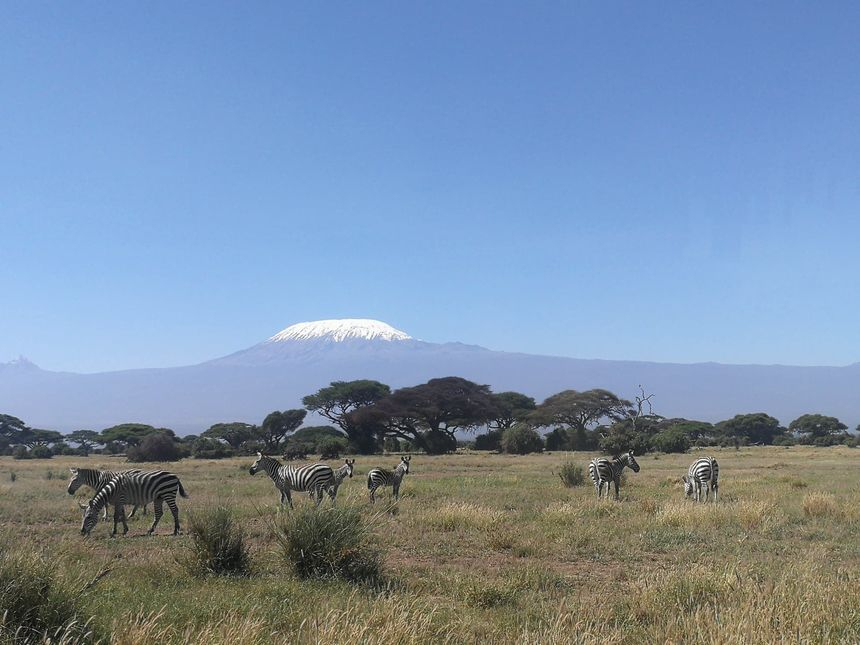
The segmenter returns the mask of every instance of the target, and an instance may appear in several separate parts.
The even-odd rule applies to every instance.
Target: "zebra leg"
[[[122,507],[119,505],[114,505],[114,516],[113,521],[114,519],[113,529],[111,535],[113,537],[115,537],[117,533],[117,527],[121,519]]]
[[[179,512],[177,506],[175,497],[173,498],[168,498],[166,502],[173,516],[174,522],[174,530],[173,535],[175,536],[180,534]]]
[[[318,508],[321,504],[324,492],[322,486],[318,486],[313,490],[311,494],[315,500],[315,506]]]
[[[105,522],[108,521],[108,506],[106,503],[103,509],[102,520],[103,521]]]
[[[371,488],[369,493],[370,497],[370,503],[373,504],[375,503],[375,496],[376,488],[375,486]]]
[[[709,501],[710,495],[710,482],[705,482],[704,485],[704,500],[706,503]]]
[[[283,491],[283,495],[285,496],[290,508],[290,509],[294,509],[294,507],[291,498],[290,489],[285,489],[287,490]]]
[[[123,526],[123,535],[127,534],[129,529],[128,527],[127,520],[125,512],[124,505],[119,505],[120,512],[120,516]]]
[[[337,486],[331,486],[333,487],[329,487],[328,491],[327,491],[329,495],[332,502],[332,505],[335,505],[338,488]]]
[[[395,484],[394,486],[393,484],[393,493],[394,499],[395,501],[399,501],[399,484]]]
[[[616,501],[620,499],[619,491],[620,485],[620,480],[617,478],[613,480],[615,492],[615,499]],[[609,494],[609,485],[607,482],[607,498]]]
[[[154,503],[154,521],[148,532],[149,535],[153,534],[153,533],[159,522],[162,516],[163,512],[163,499],[157,499]]]
[[[715,503],[717,502],[718,486],[718,482],[714,480],[713,487],[713,502]]]

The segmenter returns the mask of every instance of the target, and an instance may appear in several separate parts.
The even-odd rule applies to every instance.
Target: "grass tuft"
[[[580,465],[572,461],[568,461],[563,464],[559,472],[559,476],[565,487],[574,487],[582,485],[586,482],[586,477],[584,468]]]
[[[44,641],[70,643],[85,643],[95,641],[96,637],[87,620],[82,620],[82,613],[78,605],[77,594],[57,577],[52,566],[38,555],[6,552],[0,556],[0,642],[37,642]]]
[[[830,493],[816,492],[811,492],[806,494],[802,502],[802,506],[804,513],[807,517],[835,517],[840,515],[840,509],[834,495]]]
[[[383,583],[382,566],[382,555],[374,540],[369,526],[358,508],[345,506],[322,508],[306,507],[283,515],[273,522],[273,537],[283,557],[297,575],[303,578],[340,578],[353,582],[379,584]]]
[[[197,575],[247,576],[250,572],[250,555],[244,531],[234,518],[233,510],[226,506],[218,506],[190,513],[188,524],[188,532],[192,539],[191,548],[192,555],[188,563],[190,571]]]

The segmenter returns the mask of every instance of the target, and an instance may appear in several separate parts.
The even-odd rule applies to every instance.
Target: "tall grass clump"
[[[559,472],[559,475],[565,487],[575,487],[584,484],[586,480],[584,468],[572,461],[568,461],[563,464]]]
[[[298,576],[305,578],[340,578],[353,582],[377,584],[382,582],[382,554],[375,542],[369,526],[358,508],[344,506],[323,508],[306,507],[284,515],[273,522],[273,537],[283,557]]]
[[[96,637],[88,621],[83,618],[78,602],[77,593],[57,578],[51,565],[35,554],[0,553],[0,642],[18,643],[41,642],[84,643],[95,641]]]
[[[229,576],[247,576],[250,572],[250,555],[243,528],[235,520],[232,509],[226,506],[217,506],[192,513],[189,517],[188,530],[192,540],[191,546],[192,556],[189,563],[191,572],[198,574],[209,574]]]
[[[834,495],[830,493],[818,492],[810,492],[803,498],[802,505],[804,513],[807,517],[817,517],[838,516],[840,510]]]

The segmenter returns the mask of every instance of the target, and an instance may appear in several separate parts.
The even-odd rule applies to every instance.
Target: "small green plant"
[[[584,484],[586,480],[584,468],[572,461],[569,461],[563,464],[559,472],[559,475],[565,487],[575,487]]]
[[[45,475],[45,479],[49,481],[54,479],[54,475],[53,471],[49,470],[47,470]]]
[[[284,559],[298,576],[305,578],[340,578],[353,582],[377,584],[382,582],[382,555],[374,540],[369,527],[358,508],[345,506],[322,508],[306,507],[282,516],[272,524],[273,536]]]
[[[195,574],[209,574],[229,576],[247,576],[250,572],[250,556],[243,529],[234,519],[232,509],[226,506],[218,506],[191,513],[187,528],[192,540],[191,548],[192,554],[188,568]]]
[[[77,601],[78,594],[58,579],[52,566],[37,555],[6,552],[0,556],[0,642],[53,642],[72,643],[89,642],[97,640],[89,622],[83,619]]]
[[[9,478],[11,482],[15,482],[17,479],[17,473],[14,471],[10,471],[9,476]]]

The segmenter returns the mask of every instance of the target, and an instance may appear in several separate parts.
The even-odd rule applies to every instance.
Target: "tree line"
[[[651,397],[643,390],[630,402],[605,389],[564,390],[537,404],[532,397],[513,391],[495,393],[488,387],[456,376],[432,379],[419,385],[392,390],[388,385],[374,380],[336,381],[301,400],[304,408],[270,412],[259,425],[242,422],[216,423],[198,436],[179,437],[170,429],[129,422],[98,431],[80,430],[64,435],[56,431],[31,428],[15,416],[0,414],[0,453],[20,458],[47,457],[57,454],[126,453],[130,461],[168,461],[183,457],[216,458],[258,451],[291,455],[322,454],[334,456],[347,451],[360,454],[408,450],[436,454],[452,452],[460,445],[486,450],[523,453],[547,450],[600,450],[614,455],[631,449],[640,454],[653,451],[682,452],[693,446],[791,445],[796,443],[823,446],[839,444],[857,445],[857,439],[839,419],[821,414],[804,414],[785,427],[766,413],[741,414],[717,423],[659,416],[651,408]],[[332,425],[302,427],[309,411],[326,419]]]

